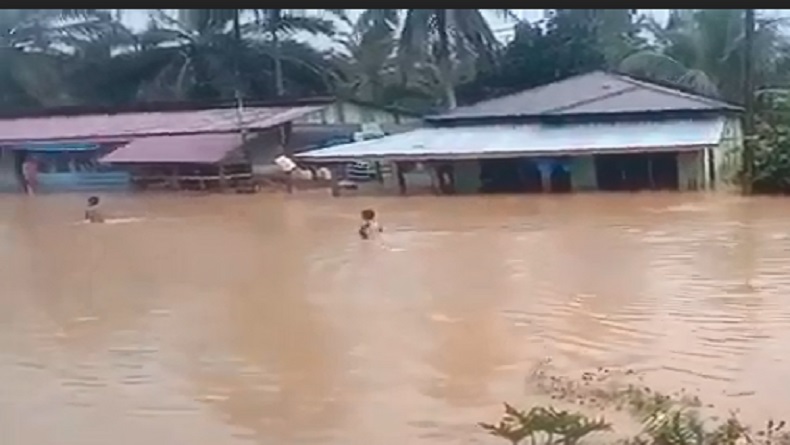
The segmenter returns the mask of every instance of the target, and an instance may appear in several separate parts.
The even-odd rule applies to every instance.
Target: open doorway
[[[679,190],[677,152],[663,152],[661,153],[607,154],[595,155],[595,169],[599,189],[606,191],[670,190]]]
[[[532,160],[525,158],[505,158],[503,159],[485,159],[480,161],[480,170],[481,192],[486,193],[517,193],[542,192],[541,174],[537,166]]]
[[[550,175],[551,191],[553,193],[569,193],[572,189],[572,181],[570,172],[564,165],[555,165],[552,170]]]

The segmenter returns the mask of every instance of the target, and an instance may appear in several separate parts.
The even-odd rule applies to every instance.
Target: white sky
[[[123,16],[128,25],[134,29],[139,30],[144,29],[148,21],[149,10],[143,9],[128,9],[123,11]],[[545,9],[513,9],[514,13],[519,17],[530,21],[538,20],[543,18]],[[504,20],[497,14],[492,11],[487,11],[486,16],[489,20],[493,28],[499,30],[503,28],[512,28],[514,22]],[[641,10],[639,11],[652,15],[661,20],[665,20],[668,15],[668,9],[656,9],[654,10]],[[358,10],[349,10],[353,20]]]
[[[500,15],[491,10],[484,10],[485,15],[496,32],[498,37],[507,40],[512,34],[512,30],[515,22],[503,19]],[[141,9],[131,9],[127,10],[123,10],[123,16],[128,25],[136,30],[141,30],[145,28],[148,22],[149,10]],[[544,15],[545,9],[513,9],[512,11],[519,17],[524,20],[533,21],[542,19]],[[638,12],[654,17],[657,21],[664,22],[668,17],[670,9],[640,9]],[[760,10],[761,15],[780,17],[790,17],[790,12],[783,10],[772,9],[774,10]],[[316,46],[322,49],[328,48],[333,44],[328,39],[322,38],[312,38]],[[360,10],[348,10],[350,18],[354,19]],[[309,35],[304,37],[310,39]]]

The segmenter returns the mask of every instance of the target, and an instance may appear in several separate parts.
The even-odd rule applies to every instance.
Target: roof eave
[[[571,148],[560,150],[529,151],[519,152],[512,151],[467,153],[460,154],[434,153],[408,154],[376,155],[317,156],[311,156],[307,153],[294,156],[299,160],[306,163],[327,164],[345,163],[361,159],[376,161],[398,162],[407,161],[458,160],[491,159],[498,159],[520,157],[569,156],[621,153],[641,153],[675,151],[693,151],[708,148],[712,144],[688,144],[684,145],[671,146],[669,151],[667,146],[651,147],[622,147],[615,149],[575,149]]]
[[[713,114],[744,113],[744,108],[733,106],[705,109],[683,109],[661,110],[649,110],[633,112],[589,113],[534,114],[489,114],[446,116],[438,115],[425,117],[424,120],[429,123],[451,123],[470,122],[489,123],[493,121],[510,120],[536,122],[554,122],[569,119],[580,119],[601,120],[623,118],[655,117],[689,113],[698,115]]]

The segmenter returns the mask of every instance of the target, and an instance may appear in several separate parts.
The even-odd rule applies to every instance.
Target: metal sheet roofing
[[[354,159],[386,159],[395,160],[481,158],[572,154],[664,150],[670,147],[677,150],[698,148],[717,144],[720,140],[724,126],[724,118],[717,119],[598,123],[594,124],[556,125],[537,124],[426,128],[373,140],[330,147],[297,155],[302,160],[320,162],[342,162]]]
[[[118,164],[125,163],[181,163],[212,164],[220,162],[233,150],[241,145],[240,135],[236,133],[210,134],[148,137],[136,139],[126,145],[120,147],[102,158],[101,162]]]
[[[239,118],[237,110],[232,108],[200,110],[155,112],[120,113],[116,114],[32,117],[0,120],[0,143],[11,144],[40,141],[94,140],[111,138],[120,139],[133,139],[139,137],[167,135],[178,135],[208,133],[226,133],[239,131]],[[245,108],[241,113],[241,125],[245,128],[251,130],[265,129],[291,121],[309,113],[324,108],[324,105],[312,106],[280,107],[259,107]]]
[[[590,114],[636,113],[675,111],[741,111],[739,107],[717,100],[646,82],[622,75],[600,71],[595,71],[505,96],[484,101],[447,112],[427,119],[437,121],[499,117],[530,117]]]

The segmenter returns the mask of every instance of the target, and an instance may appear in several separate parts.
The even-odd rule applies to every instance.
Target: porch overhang
[[[243,143],[239,134],[202,134],[200,135],[170,136],[149,137],[136,139],[104,156],[100,161],[104,163],[119,164],[216,164],[228,159]]]
[[[693,151],[717,145],[721,139],[724,126],[724,118],[709,119],[631,122],[617,122],[565,125],[545,125],[539,124],[425,128],[373,140],[335,146],[296,155],[300,161],[315,163],[338,163],[361,159],[389,161],[411,161],[524,157],[565,156],[610,153],[633,153],[675,151]]]

